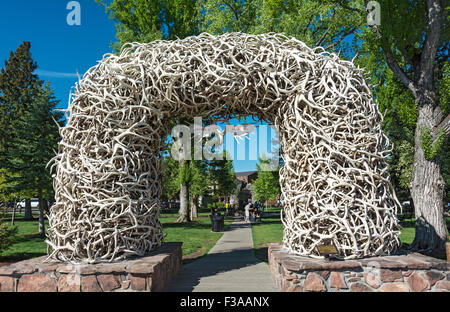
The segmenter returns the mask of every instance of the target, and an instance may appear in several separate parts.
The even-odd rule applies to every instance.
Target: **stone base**
[[[450,262],[414,253],[394,256],[374,257],[356,260],[339,261],[327,260],[319,260],[307,257],[299,256],[290,253],[278,243],[271,243],[268,249],[269,264],[272,276],[277,286],[283,292],[301,292],[305,291],[326,292],[427,292],[450,291]]]
[[[165,243],[162,247],[144,257],[134,258],[118,262],[83,265],[72,265],[67,263],[55,262],[43,263],[46,256],[18,262],[8,266],[0,267],[0,292],[129,292],[148,292],[161,291],[173,277],[177,275],[182,265],[182,243]]]

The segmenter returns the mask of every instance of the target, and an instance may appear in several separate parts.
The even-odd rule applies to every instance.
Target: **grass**
[[[252,224],[252,233],[254,245],[255,255],[260,260],[267,262],[267,243],[274,242],[281,242],[283,235],[283,226],[279,218],[263,218],[261,223],[256,223]],[[414,219],[407,219],[399,237],[402,244],[406,246],[412,243],[414,239],[415,234]],[[446,219],[447,223],[447,227],[450,227],[450,219],[448,216]],[[435,257],[444,259],[442,255],[432,255]]]
[[[175,223],[177,217],[175,216],[162,214],[160,219],[163,225],[163,230],[166,242],[183,242],[182,251],[183,249],[183,259],[189,262],[205,255],[214,245],[224,233],[216,233],[211,231],[211,222],[206,213],[202,213],[194,222],[186,223]],[[43,238],[38,235],[38,224],[37,215],[35,220],[29,221],[24,221],[20,219],[24,216],[16,216],[15,224],[18,228],[18,239],[15,244],[5,251],[0,254],[0,262],[14,262],[32,258],[42,256],[47,254],[47,246]],[[5,222],[10,222],[10,216],[6,215]],[[231,223],[225,219],[225,227]],[[48,223],[46,219],[46,228],[48,227]]]
[[[24,221],[16,217],[15,225],[17,226],[18,230],[18,238],[14,245],[13,245],[8,249],[3,252],[0,256],[0,262],[12,262],[42,256],[46,254],[46,245],[43,238],[38,233],[39,223],[36,215],[35,220],[29,221]],[[5,217],[5,222],[10,223],[10,219]],[[45,221],[45,226],[48,227],[48,220]]]
[[[263,204],[264,210],[262,211],[269,213],[279,213],[282,209],[282,207],[280,206],[273,206],[269,205],[267,209],[266,209],[264,205]]]
[[[193,222],[185,223],[175,223],[178,217],[170,215],[161,215],[161,221],[163,224],[163,230],[166,235],[165,242],[183,242],[182,248],[183,252],[184,263],[193,261],[205,255],[215,244],[218,240],[222,237],[223,233],[216,233],[211,231],[211,222],[209,216],[207,215],[200,214],[198,218]],[[225,226],[227,226],[231,223],[229,220],[225,219]]]
[[[281,242],[283,234],[283,226],[281,222],[280,218],[262,218],[261,222],[252,224],[252,234],[255,252],[255,256],[259,259],[267,262],[267,243],[274,242]]]
[[[223,234],[221,233],[215,233],[211,231],[211,224],[208,212],[202,212],[194,222],[186,223],[175,223],[177,216],[176,214],[162,214],[160,219],[162,223],[166,242],[183,242],[183,258],[185,263],[193,261],[203,256],[210,250]],[[32,221],[26,221],[20,220],[24,215],[17,215],[15,224],[18,226],[18,239],[14,245],[0,255],[0,262],[13,262],[45,255],[47,246],[43,238],[38,235],[38,222],[36,214],[36,219]],[[261,222],[252,225],[252,233],[256,257],[267,262],[267,243],[272,242],[281,242],[283,234],[283,225],[278,217],[272,218],[263,218]],[[408,245],[412,243],[415,234],[414,219],[406,220],[405,225],[401,232],[400,239],[403,244]],[[225,218],[225,226],[229,226],[233,222]],[[5,222],[10,222],[10,216],[6,215]],[[447,218],[447,224],[450,225],[450,218]],[[46,220],[46,228],[49,224]]]

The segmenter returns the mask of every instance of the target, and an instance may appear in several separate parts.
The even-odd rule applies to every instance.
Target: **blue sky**
[[[105,13],[104,7],[99,5],[93,0],[79,0],[81,7],[81,25],[68,26],[67,21],[67,15],[71,12],[65,8],[70,1],[62,0],[41,0],[37,1],[23,0],[17,0],[11,1],[1,0],[0,19],[0,26],[2,30],[2,40],[0,40],[0,54],[1,66],[4,67],[4,62],[9,56],[10,51],[14,50],[24,41],[30,41],[32,55],[38,66],[38,73],[41,79],[49,81],[54,89],[56,97],[61,100],[60,107],[66,108],[70,89],[78,79],[76,75],[77,70],[82,75],[100,59],[102,55],[111,51],[110,44],[115,41],[115,28],[114,23]]]
[[[112,51],[111,43],[116,41],[114,21],[109,19],[103,6],[99,5],[93,0],[77,0],[81,6],[81,26],[75,25],[71,26],[67,24],[67,15],[72,11],[65,8],[70,0],[40,0],[36,1],[24,0],[1,0],[0,15],[0,27],[2,31],[2,40],[0,40],[0,66],[4,67],[4,61],[8,59],[10,52],[14,50],[24,41],[31,41],[31,54],[38,65],[37,73],[42,80],[49,81],[54,90],[55,97],[60,100],[59,108],[67,108],[70,90],[77,80],[77,71],[81,78],[84,73],[101,59],[103,55]],[[236,172],[255,170],[256,160],[235,160],[233,162]],[[246,144],[245,153],[249,159],[249,144],[247,140]],[[237,149],[242,153],[242,147]],[[234,157],[237,158],[237,150]],[[231,123],[236,124],[236,120]]]

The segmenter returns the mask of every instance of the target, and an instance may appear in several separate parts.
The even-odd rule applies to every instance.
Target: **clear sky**
[[[77,71],[81,77],[91,67],[97,64],[104,54],[112,52],[111,43],[116,41],[114,21],[109,19],[103,6],[99,5],[93,0],[77,0],[81,7],[81,25],[68,26],[67,17],[72,11],[66,8],[70,0],[0,0],[0,27],[2,31],[2,37],[0,41],[0,66],[4,67],[4,61],[8,59],[10,52],[14,50],[24,41],[30,41],[32,57],[38,64],[37,73],[42,80],[49,81],[54,90],[56,98],[61,100],[59,107],[67,108],[70,90],[77,80]],[[234,160],[233,162],[236,172],[256,170],[256,160],[250,160],[249,145],[247,140],[245,152],[247,160]],[[235,159],[239,157],[237,153],[242,153],[242,145],[234,151]],[[236,124],[236,120],[231,123]]]
[[[1,0],[0,13],[0,26],[2,30],[2,38],[0,42],[0,54],[1,66],[4,67],[4,62],[9,56],[10,51],[14,50],[24,41],[31,41],[31,51],[33,58],[38,64],[38,72],[40,79],[49,81],[55,90],[56,97],[61,100],[60,106],[66,109],[70,89],[78,79],[76,74],[78,70],[80,77],[106,53],[111,52],[110,44],[116,40],[114,22],[107,17],[103,6],[98,5],[94,0],[78,0],[81,6],[81,25],[68,26],[67,21],[67,15],[72,11],[65,8],[70,1],[62,0],[40,0],[36,1],[24,0]]]

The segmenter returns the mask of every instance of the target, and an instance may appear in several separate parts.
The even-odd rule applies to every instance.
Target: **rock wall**
[[[337,261],[321,260],[295,255],[288,252],[279,243],[271,243],[268,249],[269,264],[272,276],[277,286],[284,292],[405,292],[450,292],[450,262],[414,253],[395,256],[374,257],[357,260]]]
[[[47,263],[43,263],[46,256],[18,262],[8,266],[0,267],[0,292],[114,292],[119,291],[150,292],[161,291],[173,277],[177,275],[182,265],[182,243],[166,243],[162,247],[146,256],[112,263],[104,263],[84,265],[74,265],[54,261]]]

